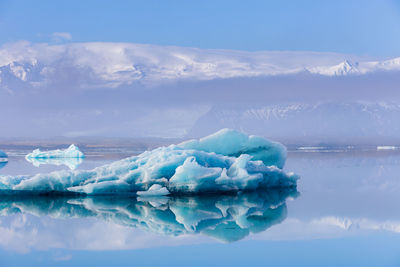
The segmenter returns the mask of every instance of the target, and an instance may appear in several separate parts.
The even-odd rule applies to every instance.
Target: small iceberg
[[[6,166],[8,162],[8,157],[6,153],[0,150],[0,169]]]
[[[26,157],[26,160],[36,167],[41,167],[39,166],[43,164],[60,166],[63,165],[67,166],[70,170],[74,170],[83,162],[83,158],[82,157],[66,158],[38,158]]]
[[[399,148],[395,146],[377,146],[377,150],[379,151],[388,150],[395,150]]]
[[[304,147],[300,147],[296,148],[299,150],[308,151],[315,151],[324,150],[327,148],[325,147],[314,146],[310,147],[306,146]]]
[[[8,162],[8,157],[6,153],[0,150],[0,162]]]
[[[48,158],[85,158],[84,154],[80,151],[78,147],[73,144],[71,144],[67,149],[63,150],[57,149],[58,150],[42,151],[40,149],[36,149],[31,153],[27,154],[26,157],[27,160],[31,158],[43,158],[41,159]]]
[[[65,193],[92,195],[128,195],[147,194],[152,195],[159,194],[164,195],[168,192],[172,195],[252,191],[262,188],[283,188],[296,187],[298,176],[292,173],[286,173],[282,169],[286,159],[286,148],[282,145],[257,136],[250,136],[233,130],[225,129],[199,140],[192,140],[176,145],[162,147],[106,165],[91,170],[61,171],[30,176],[0,176],[0,193],[7,194],[23,193],[34,194]]]

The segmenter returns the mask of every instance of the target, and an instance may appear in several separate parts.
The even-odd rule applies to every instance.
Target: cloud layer
[[[19,42],[5,45],[0,48],[0,87],[12,87],[13,83],[18,82],[34,87],[50,85],[57,85],[87,87],[117,87],[134,83],[151,84],[168,81],[185,80],[201,80],[224,79],[242,77],[257,77],[306,73],[328,76],[337,76],[353,74],[364,74],[379,71],[400,71],[400,58],[383,61],[357,61],[361,59],[353,56],[331,53],[305,52],[279,52],[275,51],[257,52],[251,52],[227,50],[217,50],[124,43],[75,43],[58,45],[40,44],[33,44],[26,42]],[[65,32],[56,32],[52,36],[59,40],[71,40],[72,36]]]

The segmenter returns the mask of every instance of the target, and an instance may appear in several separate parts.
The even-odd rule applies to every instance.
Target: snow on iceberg
[[[73,193],[93,195],[112,194],[135,194],[140,191],[147,191],[154,185],[158,185],[156,189],[164,188],[173,195],[245,191],[250,191],[262,188],[296,187],[298,176],[292,173],[285,173],[282,169],[286,156],[286,150],[284,146],[267,140],[260,137],[248,136],[233,130],[224,129],[208,137],[195,141],[189,141],[176,145],[162,147],[106,165],[90,170],[58,171],[47,174],[39,174],[32,176],[0,176],[0,191],[4,193]],[[165,193],[164,190],[149,190],[153,194],[158,191]]]
[[[39,149],[35,149],[33,152],[26,155],[26,159],[29,161],[30,158],[85,158],[84,154],[80,151],[78,147],[73,144],[71,144],[68,148],[64,150],[59,150],[61,149],[46,151],[42,151]]]

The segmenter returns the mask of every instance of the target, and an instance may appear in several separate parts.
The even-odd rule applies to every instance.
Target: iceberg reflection
[[[45,164],[47,164],[59,166],[63,165],[67,166],[70,170],[74,170],[82,163],[84,158],[35,158],[28,158],[27,156],[26,160],[36,167],[40,167],[40,165]]]
[[[0,161],[0,169],[5,167],[7,165],[8,161]]]
[[[201,234],[209,236],[224,242],[232,242],[242,239],[251,233],[258,233],[264,231],[273,225],[278,224],[286,219],[287,213],[286,200],[290,197],[296,197],[298,193],[295,189],[283,189],[281,190],[259,191],[234,195],[180,197],[118,198],[109,196],[97,197],[71,197],[29,196],[1,196],[0,201],[0,216],[9,216],[22,213],[38,216],[47,216],[58,219],[75,218],[94,218],[125,226],[137,228],[150,232],[175,236],[191,234]]]

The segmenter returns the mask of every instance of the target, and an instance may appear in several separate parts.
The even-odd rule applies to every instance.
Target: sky
[[[320,136],[336,138],[342,133],[358,137],[365,134],[370,139],[379,136],[399,138],[400,127],[393,127],[400,113],[399,75],[400,67],[400,0],[358,0],[314,1],[308,0],[252,1],[222,0],[183,1],[178,0],[160,1],[43,0],[39,1],[0,0],[0,114],[12,114],[0,117],[0,125],[8,125],[0,130],[0,138],[65,137],[72,138],[84,136],[138,137],[197,137],[211,133],[216,128],[228,127],[280,140],[287,135],[288,141],[292,136],[298,141],[300,131],[303,137],[319,143],[322,139],[311,138],[309,133],[315,134],[316,120],[323,124]],[[295,114],[286,120],[273,119]]]
[[[395,57],[400,55],[400,0],[346,0],[332,1],[290,0],[274,1],[254,0],[250,1],[222,0],[187,1],[179,0],[163,1],[159,0],[139,1],[62,0],[58,1],[44,0],[40,1],[0,0],[0,44],[26,40],[34,43],[87,42],[97,41],[106,42],[128,42],[150,44],[257,51],[264,50],[298,50],[345,53],[378,57]]]

